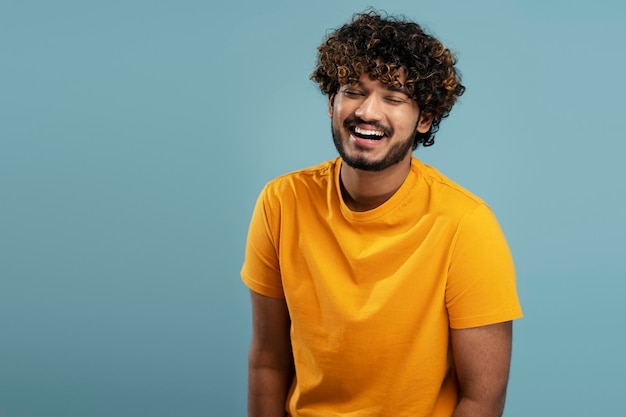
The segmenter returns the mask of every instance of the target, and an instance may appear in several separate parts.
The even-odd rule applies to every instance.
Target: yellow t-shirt
[[[285,298],[291,318],[291,337],[296,373],[285,407],[291,416],[322,417],[330,416],[371,417],[419,416],[450,417],[458,400],[458,386],[454,374],[449,339],[449,329],[474,327],[516,319],[522,315],[516,292],[514,267],[506,241],[494,216],[484,202],[428,166],[413,158],[410,173],[398,191],[381,206],[367,212],[352,212],[342,200],[339,183],[341,158],[280,177],[270,182],[260,195],[250,225],[242,277],[251,290],[270,297]]]

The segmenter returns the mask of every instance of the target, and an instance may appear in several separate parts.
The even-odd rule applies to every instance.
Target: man
[[[511,256],[495,217],[483,201],[411,155],[418,144],[432,145],[434,133],[464,90],[450,51],[415,23],[370,12],[355,15],[352,21],[330,34],[318,49],[318,64],[311,77],[328,97],[333,139],[340,157],[317,166],[271,180],[260,195],[251,221],[242,278],[252,292],[253,334],[249,357],[249,416],[336,416],[365,417],[420,416],[489,417],[502,415],[509,370],[513,319],[521,317]]]

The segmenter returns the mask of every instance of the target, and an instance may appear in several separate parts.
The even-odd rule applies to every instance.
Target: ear
[[[420,133],[424,133],[428,132],[431,127],[433,119],[433,118],[432,114],[428,113],[421,112],[420,115],[419,121],[416,130]]]
[[[330,94],[328,97],[329,104],[328,105],[328,114],[331,118],[332,117],[333,109],[335,94]]]

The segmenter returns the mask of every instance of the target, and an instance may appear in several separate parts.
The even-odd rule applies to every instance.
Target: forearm
[[[293,379],[293,372],[291,366],[277,367],[265,366],[253,363],[250,363],[249,367],[248,384],[248,417],[284,417],[287,394]]]
[[[286,399],[294,374],[294,364],[290,338],[290,321],[289,314],[285,300],[267,297],[251,291],[253,314],[253,333],[248,360],[248,417],[284,417]]]
[[[486,400],[476,400],[466,397],[461,397],[459,402],[452,417],[501,417],[504,409],[505,398],[503,394],[501,397],[494,399],[490,401]]]
[[[512,339],[512,327],[511,322],[504,322],[490,325],[466,329],[451,329],[451,336],[455,366],[461,395],[453,417],[501,417],[504,407],[509,373]]]

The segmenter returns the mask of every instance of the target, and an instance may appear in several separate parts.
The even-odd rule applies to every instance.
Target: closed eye
[[[355,90],[344,90],[344,94],[349,97],[356,97],[363,96],[363,93],[360,92]]]
[[[402,98],[398,97],[387,97],[386,99],[389,103],[394,104],[402,104],[406,102],[406,100]]]

